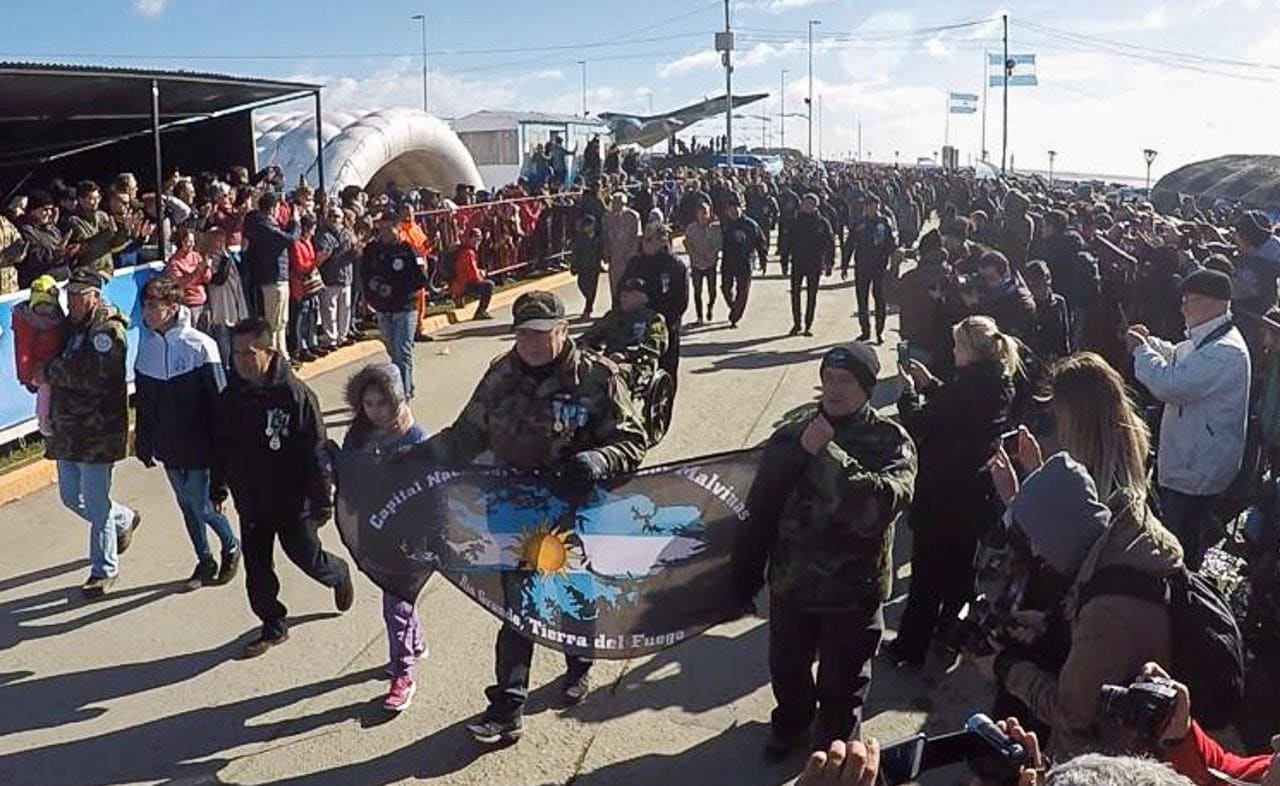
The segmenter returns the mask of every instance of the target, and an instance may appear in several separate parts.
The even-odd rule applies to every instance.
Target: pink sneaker
[[[416,692],[416,684],[412,677],[404,675],[392,680],[389,691],[383,702],[384,709],[393,712],[402,712],[410,707],[412,699]]]

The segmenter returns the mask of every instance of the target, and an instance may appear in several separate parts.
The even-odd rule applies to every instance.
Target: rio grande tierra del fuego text
[[[633,633],[618,635],[597,634],[593,637],[562,631],[551,627],[537,617],[518,614],[503,604],[495,601],[482,589],[472,585],[464,574],[457,577],[459,588],[475,599],[488,610],[513,627],[541,640],[577,648],[581,650],[612,651],[637,650],[669,647],[684,640],[686,635],[684,631],[678,631],[653,635]]]

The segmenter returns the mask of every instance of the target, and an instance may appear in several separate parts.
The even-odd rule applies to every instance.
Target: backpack
[[[1170,672],[1190,688],[1193,716],[1206,728],[1220,728],[1231,723],[1244,695],[1245,658],[1242,635],[1229,605],[1215,587],[1200,575],[1184,568],[1168,578],[1158,578],[1124,566],[1112,566],[1100,570],[1079,592],[1077,609],[1082,608],[1090,599],[1102,595],[1123,595],[1167,606],[1170,610],[1173,660]]]

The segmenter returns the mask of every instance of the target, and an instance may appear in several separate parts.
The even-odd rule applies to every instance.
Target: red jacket
[[[1189,778],[1200,786],[1215,786],[1226,783],[1208,772],[1209,767],[1232,778],[1250,783],[1259,783],[1270,767],[1271,755],[1241,757],[1226,750],[1202,730],[1198,723],[1192,721],[1191,731],[1184,739],[1165,751],[1165,757],[1177,772]]]
[[[310,239],[297,239],[292,244],[289,251],[290,268],[289,285],[291,301],[301,300],[307,295],[303,282],[311,271],[316,269],[316,256],[313,244]]]
[[[463,246],[458,249],[455,258],[453,276],[450,286],[450,294],[454,297],[461,297],[465,292],[468,285],[484,280],[484,275],[479,269],[477,252],[474,248]]]
[[[211,279],[211,271],[203,262],[202,256],[195,250],[185,251],[179,250],[169,258],[164,272],[182,287],[184,306],[203,306],[207,300],[206,285]]]

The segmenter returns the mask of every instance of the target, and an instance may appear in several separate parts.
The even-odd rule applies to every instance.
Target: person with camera
[[[1135,377],[1163,404],[1157,465],[1161,508],[1165,523],[1179,537],[1189,569],[1198,570],[1207,545],[1204,536],[1212,524],[1212,507],[1218,496],[1232,483],[1243,462],[1251,375],[1249,351],[1231,313],[1232,286],[1229,276],[1216,270],[1200,269],[1187,276],[1181,284],[1183,314],[1188,338],[1176,345],[1153,336],[1143,324],[1129,325],[1125,342],[1133,357]]]
[[[765,582],[765,564],[770,589],[769,668],[776,703],[765,755],[776,761],[801,748],[825,749],[832,741],[857,737],[871,676],[871,664],[883,631],[883,605],[892,585],[893,524],[911,500],[916,473],[915,447],[904,429],[876,412],[868,403],[880,368],[874,350],[864,343],[832,347],[823,357],[820,369],[822,392],[817,412],[807,409],[781,426],[768,441],[746,502],[751,515],[738,534],[731,565],[744,608],[752,608],[755,595]],[[815,658],[820,662],[816,684],[812,671]]]
[[[1001,688],[1025,704],[1037,719],[1052,728],[1050,750],[1060,758],[1086,749],[1100,742],[1094,720],[1099,687],[1127,679],[1149,660],[1169,662],[1172,651],[1172,623],[1170,607],[1091,583],[1094,579],[1119,570],[1159,579],[1171,577],[1182,569],[1182,551],[1175,538],[1152,516],[1139,487],[1126,490],[1096,483],[1089,468],[1072,454],[1070,446],[1039,464],[1039,447],[1029,433],[1021,434],[1020,461],[1033,470],[1020,482],[1013,461],[1001,445],[990,466],[993,483],[1007,509],[1006,520],[1029,545],[1046,570],[1069,586],[1060,604],[1043,616],[1022,617],[1017,640],[1059,636],[1067,641],[1062,665],[1056,672],[1040,665],[1020,643],[997,650],[995,655],[979,659],[979,665]],[[1088,423],[1058,424],[1068,447],[1081,440],[1068,432],[1071,428],[1088,431]],[[1122,454],[1101,450],[1102,466],[1093,469],[1103,477],[1109,463],[1113,471]]]
[[[1154,740],[1160,756],[1177,770],[1200,786],[1214,786],[1231,783],[1222,776],[1246,783],[1260,783],[1266,786],[1280,786],[1280,753],[1249,756],[1240,756],[1227,750],[1209,735],[1193,717],[1191,695],[1187,686],[1171,677],[1158,663],[1150,662],[1143,666],[1138,682],[1127,690],[1154,683],[1167,689],[1163,693],[1172,694],[1172,699],[1159,702],[1143,702],[1136,713],[1154,717],[1133,719],[1139,723],[1153,722],[1158,725]],[[1280,751],[1280,734],[1272,740],[1273,748]],[[1136,714],[1132,709],[1127,716]]]
[[[952,620],[974,593],[974,560],[978,542],[999,516],[986,465],[1007,424],[1014,393],[1012,378],[1019,366],[1017,343],[1001,333],[991,318],[978,316],[965,319],[954,327],[955,377],[944,384],[919,361],[911,360],[899,370],[903,388],[898,407],[900,418],[919,449],[919,468],[909,521],[912,531],[912,583],[896,640],[889,647],[892,661],[914,667],[923,665],[938,620]]]

